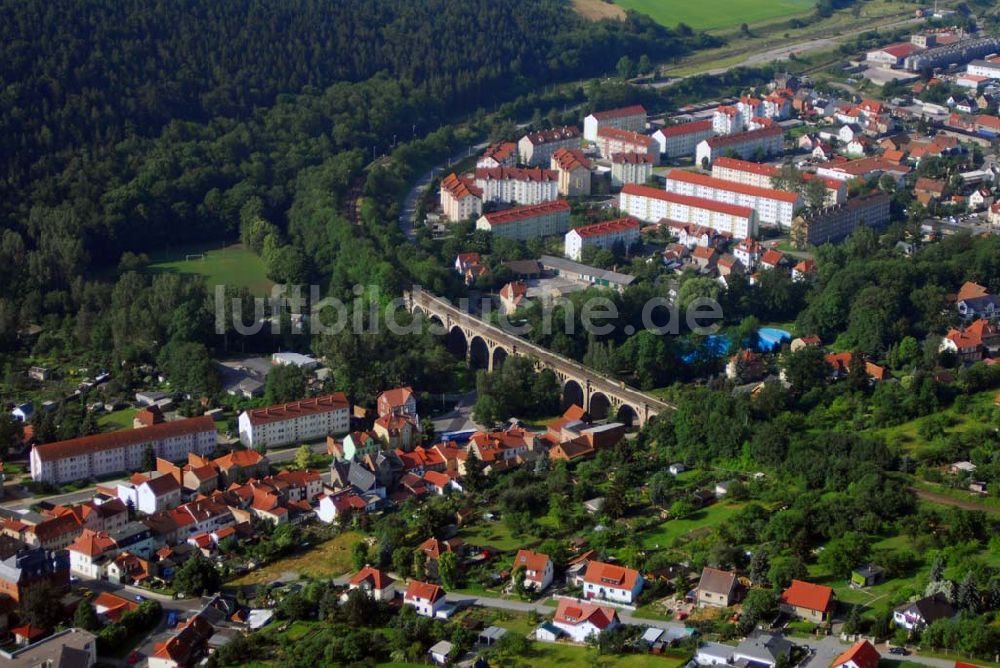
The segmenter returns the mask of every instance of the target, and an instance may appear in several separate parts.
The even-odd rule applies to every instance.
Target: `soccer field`
[[[807,12],[815,6],[815,0],[716,0],[716,2],[696,2],[692,0],[615,0],[616,4],[626,9],[632,9],[648,15],[662,25],[673,27],[682,22],[696,29],[728,28],[738,26],[744,22],[749,24],[775,18]]]
[[[256,295],[264,296],[268,294],[273,284],[267,277],[263,261],[251,251],[238,244],[222,248],[186,248],[173,251],[162,257],[154,257],[147,270],[151,272],[177,273],[203,276],[210,292],[214,291],[216,285],[231,285],[248,288]],[[190,257],[198,254],[202,254],[204,258]]]

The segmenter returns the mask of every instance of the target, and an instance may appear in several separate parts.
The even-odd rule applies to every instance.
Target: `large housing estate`
[[[630,184],[624,186],[619,196],[619,209],[627,215],[652,223],[665,219],[708,227],[720,232],[731,234],[735,238],[756,237],[758,233],[758,219],[755,211],[749,207],[669,192],[653,187]]]
[[[152,449],[156,457],[168,460],[186,459],[187,453],[210,454],[217,445],[217,433],[215,424],[211,418],[203,416],[154,424],[144,428],[97,434],[35,446],[30,453],[31,476],[34,480],[56,484],[129,472],[141,468],[147,449]]]
[[[343,392],[263,408],[244,411],[238,418],[240,441],[247,447],[252,448],[260,446],[271,447],[300,443],[304,441],[324,438],[329,434],[346,434],[350,427],[350,405]]]

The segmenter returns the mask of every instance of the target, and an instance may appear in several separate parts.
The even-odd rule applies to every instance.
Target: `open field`
[[[668,520],[659,526],[658,530],[642,533],[642,547],[649,549],[662,549],[671,547],[676,539],[708,532],[736,513],[741,508],[743,504],[718,503],[697,511],[683,518],[674,520]]]
[[[812,10],[815,4],[814,0],[769,0],[765,3],[758,0],[721,0],[715,3],[698,3],[687,0],[615,0],[616,4],[627,9],[633,9],[648,15],[660,24],[671,27],[683,22],[694,29],[707,29],[733,27],[745,22],[749,24],[776,18],[805,13]]]
[[[625,18],[625,12],[620,6],[606,2],[603,0],[572,0],[573,9],[585,18],[594,21],[606,19],[615,19],[620,20]]]
[[[330,540],[316,545],[310,549],[298,554],[280,559],[229,583],[234,586],[257,585],[285,579],[285,573],[295,573],[313,578],[337,577],[348,572],[352,569],[351,547],[364,537],[358,532],[345,532]]]
[[[127,408],[102,415],[98,418],[98,425],[105,431],[112,431],[124,429],[132,429],[133,425],[133,419],[138,410],[135,408]]]
[[[234,244],[221,249],[216,245],[178,248],[158,256],[154,256],[147,270],[154,273],[175,273],[203,276],[210,291],[214,291],[214,285],[229,285],[249,288],[255,295],[266,295],[274,284],[267,277],[263,260],[241,244]],[[204,255],[203,259],[185,259],[189,255],[200,254]]]

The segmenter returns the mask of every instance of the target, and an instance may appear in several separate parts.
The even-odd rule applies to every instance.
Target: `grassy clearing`
[[[248,288],[256,295],[268,295],[273,284],[267,277],[263,260],[241,244],[236,244],[222,248],[204,245],[174,249],[160,256],[154,256],[147,270],[154,273],[174,273],[203,276],[206,284],[212,291],[216,285],[229,285]],[[186,259],[186,255],[203,254],[204,259]]]
[[[977,410],[992,406],[997,395],[997,390],[986,390],[969,397],[968,410],[963,413],[957,412],[953,406],[937,412],[930,416],[921,417],[895,426],[874,430],[874,435],[882,437],[889,445],[897,445],[912,453],[920,453],[930,448],[931,444],[921,437],[919,433],[920,424],[931,418],[937,419],[941,416],[945,417],[951,424],[944,430],[948,433],[963,433],[973,428],[983,426],[983,421],[976,415]]]
[[[758,0],[721,0],[715,3],[696,3],[689,0],[615,0],[617,4],[627,9],[632,9],[648,15],[662,25],[672,27],[682,22],[696,29],[708,29],[733,27],[745,22],[749,24],[811,11],[815,4],[812,0],[769,0],[765,3]]]
[[[363,539],[363,535],[357,532],[345,532],[330,540],[316,545],[302,553],[280,559],[231,582],[235,586],[255,585],[264,584],[284,579],[286,573],[294,573],[316,579],[340,576],[352,570],[351,549],[355,543]]]
[[[606,668],[675,668],[684,664],[687,657],[646,654],[610,655],[599,656],[596,649],[559,643],[547,643],[533,642],[532,647],[532,655],[528,658],[528,664],[536,668],[561,668],[565,666],[584,666],[598,664]]]
[[[600,0],[572,0],[572,5],[575,11],[587,19],[593,21],[608,19],[624,20],[625,16],[625,11],[619,6]]]
[[[127,408],[102,415],[98,419],[98,425],[105,431],[112,431],[126,429],[131,429],[133,426],[133,419],[139,409],[134,408]]]
[[[663,549],[672,546],[675,541],[683,537],[691,537],[709,532],[736,513],[744,504],[717,503],[683,518],[664,522],[655,530],[644,533],[642,537],[643,547],[649,549]]]
[[[479,546],[488,546],[504,552],[513,552],[523,547],[531,547],[541,542],[540,538],[520,536],[515,537],[509,527],[503,521],[496,521],[490,522],[483,520],[472,526],[466,527],[459,532],[459,536],[467,543]]]

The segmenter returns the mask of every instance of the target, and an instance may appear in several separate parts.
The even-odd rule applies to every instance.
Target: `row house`
[[[564,127],[548,129],[527,134],[519,140],[517,147],[522,163],[530,167],[541,166],[547,164],[555,153],[562,149],[574,150],[579,148],[581,143],[581,136],[579,128],[574,126],[564,126]]]
[[[628,184],[624,186],[619,196],[619,209],[625,214],[646,222],[657,222],[663,219],[709,227],[730,234],[735,238],[754,237],[758,236],[758,223],[755,211],[751,208],[707,199],[668,192],[652,187]]]
[[[673,169],[667,175],[665,189],[669,192],[747,207],[755,210],[758,222],[790,228],[795,211],[803,205],[802,197],[797,193],[758,187],[715,178],[711,176],[683,170]]]
[[[558,173],[558,194],[567,197],[588,196],[591,191],[591,162],[579,149],[567,148],[559,148],[552,155],[550,159],[550,168]]]
[[[373,426],[373,431],[380,441],[384,443],[391,449],[411,450],[420,440],[421,433],[419,424],[413,416],[404,414],[387,414],[376,419]]]
[[[732,153],[744,159],[758,153],[765,155],[779,154],[783,152],[783,129],[779,126],[709,138],[699,143],[696,149],[695,160],[696,164],[704,166],[710,164],[718,157]]]
[[[475,185],[481,190],[483,202],[491,202],[512,203],[522,205],[534,205],[555,200],[558,196],[558,173],[551,169],[533,168],[510,168],[476,169],[475,174]]]
[[[636,153],[650,156],[654,164],[658,164],[659,152],[659,143],[651,136],[614,128],[600,128],[596,142],[603,159],[610,160],[615,153]]]
[[[97,531],[115,532],[124,527],[129,518],[129,511],[126,503],[119,498],[101,494],[99,487],[98,492],[94,499],[72,506],[55,506],[48,512],[52,516],[74,515],[80,528],[86,528]]]
[[[569,229],[570,207],[565,200],[555,200],[539,204],[522,206],[495,212],[486,213],[477,220],[476,228],[500,236],[521,241],[564,233]]]
[[[634,132],[641,132],[645,130],[647,114],[645,109],[641,104],[593,113],[584,118],[584,139],[596,143],[600,128],[614,128]]]
[[[214,421],[210,417],[202,416],[161,423],[139,429],[115,431],[33,446],[30,457],[32,480],[57,484],[140,470],[147,451],[151,449],[157,457],[174,461],[186,459],[188,451],[208,455],[217,445],[217,433]]]
[[[461,176],[451,173],[441,181],[439,200],[443,216],[449,221],[456,222],[467,220],[481,215],[483,202],[482,191],[475,183],[474,179],[467,176]]]
[[[664,127],[654,132],[652,136],[660,145],[660,152],[667,160],[694,154],[699,143],[715,135],[714,123],[712,119],[702,120]]]
[[[245,411],[238,416],[240,442],[247,448],[266,447],[275,447],[324,438],[329,434],[344,434],[349,430],[349,403],[343,392]]]
[[[602,248],[609,249],[620,243],[622,248],[626,253],[640,238],[640,225],[638,219],[627,217],[578,227],[569,231],[564,238],[564,255],[569,258],[578,261],[582,259],[583,246],[596,246]]]

